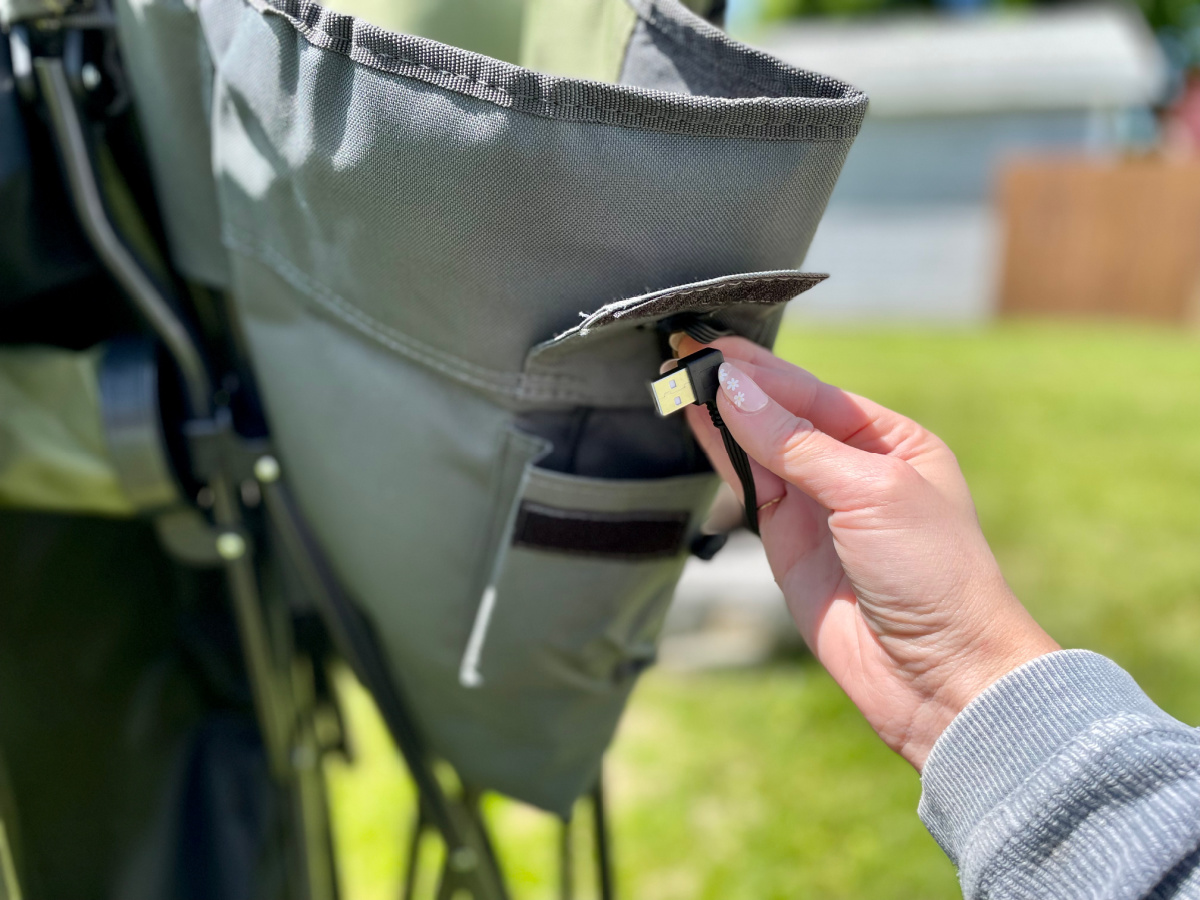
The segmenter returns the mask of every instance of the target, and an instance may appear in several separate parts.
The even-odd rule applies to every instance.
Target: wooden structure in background
[[[1076,159],[1047,159],[1012,162],[1001,177],[999,200],[1004,232],[1004,250],[999,310],[1004,314],[1101,315],[1200,324],[1200,160],[1181,161],[1149,158],[1106,162]]]

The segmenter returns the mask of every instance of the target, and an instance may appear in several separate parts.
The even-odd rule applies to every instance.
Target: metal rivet
[[[460,873],[468,872],[474,869],[477,864],[477,856],[475,852],[471,847],[464,846],[455,849],[450,857],[450,865],[453,871]]]
[[[85,63],[82,67],[80,73],[81,81],[85,89],[89,91],[93,91],[100,85],[102,78],[101,74],[97,67],[91,63]]]
[[[261,483],[271,483],[279,479],[281,473],[280,466],[276,458],[270,455],[264,455],[257,460],[254,465],[254,475]]]
[[[243,537],[235,532],[226,532],[219,535],[216,540],[216,549],[219,556],[224,560],[231,561],[241,558],[246,553],[246,543]]]

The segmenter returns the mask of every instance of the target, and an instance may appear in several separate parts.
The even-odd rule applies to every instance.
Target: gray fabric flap
[[[827,279],[827,275],[785,270],[727,276],[673,287],[610,303],[584,318],[578,325],[531,349],[525,371],[529,379],[559,383],[559,394],[571,402],[597,406],[640,406],[651,401],[646,385],[656,375],[662,352],[655,326],[662,319],[682,312],[717,313],[723,326],[768,347],[773,340],[784,303]]]
[[[736,308],[745,305],[761,307],[781,305],[830,277],[824,274],[785,270],[734,275],[673,287],[610,303],[585,318],[580,324],[534,349],[532,358],[542,358],[553,348],[576,339],[586,339],[613,325],[637,326],[649,320],[657,320],[683,312],[700,312],[725,311],[730,322],[742,311]]]

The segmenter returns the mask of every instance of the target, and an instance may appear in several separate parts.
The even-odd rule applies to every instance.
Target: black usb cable
[[[719,388],[718,368],[724,360],[720,350],[708,348],[679,360],[676,368],[666,373],[650,384],[659,414],[665,417],[673,414],[692,404],[705,405],[713,424],[720,431],[726,451],[743,487],[745,513],[747,528],[755,534],[759,533],[756,492],[750,462],[745,452],[737,443],[723,421],[718,409],[716,399]]]

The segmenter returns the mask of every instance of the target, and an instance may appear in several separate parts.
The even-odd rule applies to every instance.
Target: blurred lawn
[[[1085,646],[1106,654],[1128,668],[1156,701],[1185,722],[1200,723],[1200,340],[1185,334],[1126,326],[1010,325],[979,331],[845,331],[792,326],[781,336],[778,351],[826,379],[878,400],[930,426],[954,448],[974,490],[983,525],[1011,583],[1036,616],[1064,646]],[[914,815],[920,788],[915,773],[881,746],[819,666],[802,662],[751,671],[698,675],[650,673],[637,692],[607,765],[614,812],[620,895],[627,900],[818,898],[948,898],[958,896],[954,872]],[[366,696],[350,684],[347,698],[361,760],[354,769],[333,764],[330,775],[347,900],[394,898],[411,809],[411,789]],[[543,815],[498,802],[492,812],[519,898],[554,896],[554,831]]]

